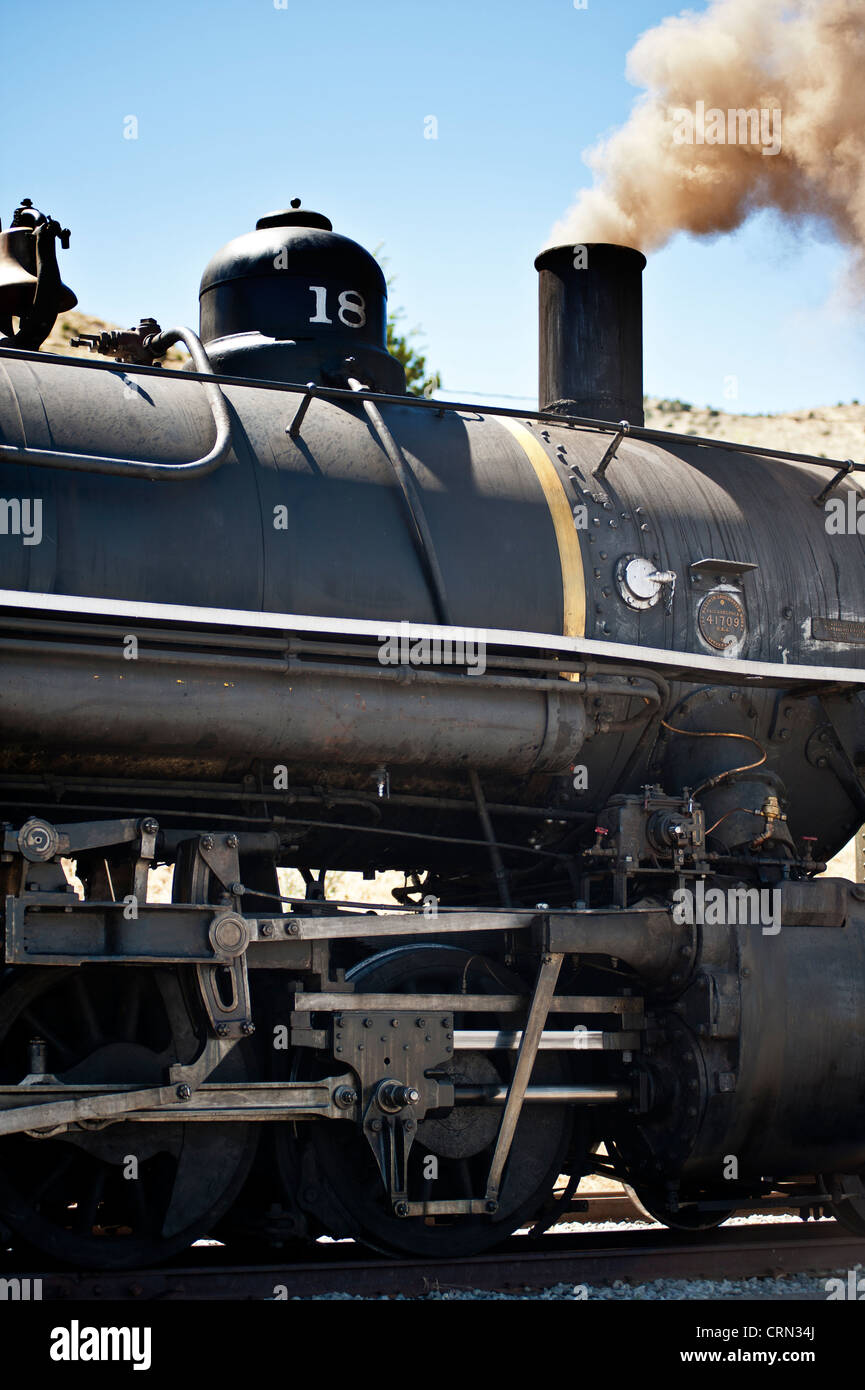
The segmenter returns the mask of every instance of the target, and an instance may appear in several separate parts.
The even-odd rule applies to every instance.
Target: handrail
[[[84,370],[97,370],[152,375],[168,380],[213,382],[219,385],[286,392],[303,395],[309,391],[309,384],[208,373],[173,371],[140,365],[123,364],[0,347],[0,356],[51,364],[71,366]],[[445,411],[510,417],[558,425],[564,428],[586,429],[615,435],[621,427],[618,422],[507,407],[441,400],[411,395],[397,395],[368,391],[365,398],[380,404],[391,404],[420,409],[432,409],[442,416]],[[664,444],[674,441],[691,446],[714,448],[789,462],[800,462],[837,470],[846,466],[848,461],[706,437],[631,425],[629,438]],[[356,403],[357,397],[351,389],[315,385],[315,396],[321,399]],[[852,471],[865,471],[864,462],[855,464]]]
[[[158,357],[180,340],[189,350],[197,370],[193,380],[203,381],[217,435],[209,452],[198,459],[184,463],[148,463],[126,458],[74,453],[7,444],[0,445],[0,460],[101,474],[128,476],[151,480],[203,476],[213,471],[223,463],[231,448],[231,422],[228,405],[201,341],[190,329],[178,327],[155,335],[146,341],[148,348]],[[78,359],[53,359],[51,355],[0,348],[0,355],[47,362],[63,360],[87,367],[105,365],[100,363],[80,363]],[[136,370],[135,364],[110,365],[122,373]],[[164,369],[152,367],[147,369],[162,377]]]

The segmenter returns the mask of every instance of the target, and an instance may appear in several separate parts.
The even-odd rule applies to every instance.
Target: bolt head
[[[485,1203],[485,1209],[488,1214],[493,1214],[497,1212],[498,1208],[498,1201],[490,1200]]]
[[[286,930],[289,935],[294,936],[299,935],[300,929],[298,923],[291,923],[287,925]]]
[[[216,1032],[217,1036],[222,1037],[228,1036],[230,1030],[228,1024],[223,1022],[216,1025]]]
[[[397,1217],[404,1218],[408,1216],[409,1212],[408,1203],[401,1201],[394,1205],[394,1212]]]
[[[189,1084],[184,1083],[177,1086],[176,1091],[177,1098],[182,1101],[188,1101],[191,1096],[191,1090]]]
[[[423,1029],[426,1025],[426,1020],[422,1017],[418,1017],[416,1020],[416,1027]]]
[[[247,1021],[242,1024],[241,1030],[244,1035],[251,1036],[255,1031],[255,1027],[254,1023]]]
[[[238,836],[232,833],[227,835],[226,842],[227,847],[231,849],[236,849],[238,846]]]
[[[370,1129],[375,1133],[381,1132],[383,1125],[382,1120],[375,1118],[370,1122]]]
[[[214,846],[214,841],[213,836],[208,834],[203,836],[201,842],[201,847],[205,850],[212,850]]]

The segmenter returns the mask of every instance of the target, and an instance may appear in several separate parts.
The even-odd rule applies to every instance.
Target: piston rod
[[[609,1104],[631,1101],[632,1089],[625,1085],[597,1085],[529,1086],[524,1097],[524,1103],[560,1103]],[[460,1086],[454,1089],[456,1104],[504,1104],[508,1095],[507,1086],[479,1085],[475,1086]]]
[[[629,1049],[638,1045],[634,1033],[612,1033],[578,1027],[572,1030],[547,1030],[542,1033],[538,1046],[538,1050],[569,1050],[584,1051]],[[517,1051],[520,1045],[523,1031],[471,1030],[455,1030],[454,1043],[456,1049],[477,1051],[496,1050]]]

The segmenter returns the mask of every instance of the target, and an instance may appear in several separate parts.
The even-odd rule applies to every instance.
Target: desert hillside
[[[857,402],[818,406],[780,414],[740,415],[703,407],[692,406],[685,402],[648,398],[646,402],[646,424],[649,428],[666,430],[793,452],[804,452],[831,458],[865,460],[865,406]]]

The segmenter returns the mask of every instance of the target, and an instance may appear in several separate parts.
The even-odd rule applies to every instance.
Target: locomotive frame
[[[4,926],[0,1026],[0,1221],[11,1239],[68,1262],[123,1264],[163,1258],[210,1229],[234,1243],[352,1235],[382,1249],[441,1253],[485,1248],[526,1222],[542,1230],[588,1171],[614,1173],[667,1225],[707,1228],[754,1201],[830,1209],[856,1230],[865,1230],[865,891],[815,875],[864,812],[862,672],[834,633],[826,662],[814,659],[824,613],[770,615],[735,527],[749,459],[816,548],[822,505],[862,466],[672,434],[613,419],[620,408],[641,419],[634,284],[643,258],[623,248],[598,248],[598,282],[586,299],[559,251],[540,256],[543,411],[528,412],[412,398],[368,387],[356,373],[393,384],[395,368],[373,336],[346,359],[342,343],[249,333],[244,313],[262,302],[261,267],[284,234],[308,268],[336,255],[384,303],[382,277],[321,218],[292,208],[215,257],[202,286],[213,339],[153,323],[94,342],[119,362],[74,361],[0,345],[23,439],[0,444],[0,463],[163,486],[205,482],[235,459],[255,470],[266,438],[308,468],[368,450],[409,543],[400,561],[416,581],[411,637],[462,652],[482,642],[486,669],[382,663],[381,642],[397,629],[392,615],[354,617],[44,591],[34,585],[0,588]],[[448,442],[478,424],[470,463],[501,465],[517,499],[535,498],[546,552],[533,576],[539,609],[554,595],[550,631],[454,623],[454,564],[436,529],[435,487],[418,483],[421,430],[441,430],[422,462],[448,467]],[[94,397],[135,380],[167,416],[125,456],[45,438],[27,369],[96,374]],[[399,906],[327,901],[325,865],[364,871],[397,867],[407,874]],[[623,360],[555,351],[564,317],[604,322],[630,334]],[[786,538],[752,515],[774,594],[798,592]],[[771,892],[773,922],[710,918],[696,887],[709,883],[735,904]],[[148,901],[148,872],[157,862],[174,864],[173,902]],[[177,340],[191,348],[193,371],[167,372],[152,365]],[[60,379],[75,431],[87,437],[83,396],[67,374]],[[306,896],[285,899],[275,871],[301,866]],[[582,805],[570,782],[580,756],[591,766],[591,794]],[[654,466],[670,497],[655,515],[643,471]],[[284,359],[320,375],[301,383],[267,375]],[[857,599],[857,538],[838,571]],[[117,655],[134,624],[137,662],[124,674]],[[802,660],[743,657],[752,639],[761,655],[793,650]],[[315,273],[316,326],[326,287],[340,281]],[[62,862],[75,860],[84,895],[79,898]],[[808,801],[825,795],[817,836]],[[680,916],[675,903],[690,894],[700,911]],[[293,281],[280,313],[298,312]],[[291,692],[290,740],[280,717]]]

